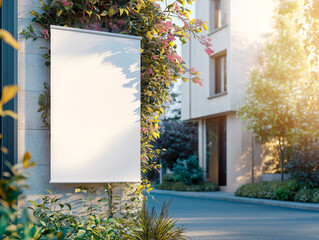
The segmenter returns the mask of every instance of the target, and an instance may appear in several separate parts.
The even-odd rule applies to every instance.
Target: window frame
[[[210,8],[212,12],[211,11],[210,24],[210,31],[213,32],[218,30],[222,28],[227,25],[227,0],[211,0],[211,4]],[[220,17],[219,15],[220,13]]]
[[[227,94],[227,51],[225,50],[223,51],[210,57],[210,70],[209,97],[207,98],[213,98]],[[223,70],[223,74],[220,74],[220,78],[224,78],[223,79],[218,80],[218,76],[217,67],[218,62],[217,61],[221,60],[224,59]],[[219,87],[221,88],[218,92],[217,88]]]

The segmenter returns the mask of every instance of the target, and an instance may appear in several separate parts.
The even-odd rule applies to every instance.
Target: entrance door
[[[217,183],[221,186],[226,186],[227,173],[226,164],[226,116],[221,116],[223,117],[219,117],[206,120],[206,141],[207,145],[206,154],[206,162],[207,166],[206,166],[208,177],[208,181]]]

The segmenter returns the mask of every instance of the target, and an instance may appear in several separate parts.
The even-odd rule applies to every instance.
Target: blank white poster
[[[96,183],[119,182],[141,182],[140,169],[140,37],[71,28],[51,26],[51,183]]]

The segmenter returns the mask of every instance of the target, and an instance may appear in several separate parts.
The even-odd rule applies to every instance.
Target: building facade
[[[244,183],[258,181],[261,175],[260,145],[253,142],[253,138],[244,128],[244,122],[237,118],[236,112],[241,101],[245,95],[245,86],[249,80],[249,71],[259,63],[263,45],[268,34],[272,32],[273,14],[278,3],[276,0],[207,0],[203,1],[196,1],[196,17],[209,22],[209,31],[207,37],[212,39],[214,54],[210,57],[203,51],[203,47],[197,41],[193,41],[183,47],[182,54],[189,67],[193,67],[200,72],[203,80],[203,87],[194,84],[182,83],[182,120],[194,120],[198,122],[199,130],[199,161],[207,181],[215,182],[219,184],[222,190],[232,192]]]

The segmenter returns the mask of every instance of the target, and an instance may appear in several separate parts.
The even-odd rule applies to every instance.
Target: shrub
[[[319,152],[317,147],[304,147],[297,149],[297,147],[291,148],[290,158],[286,165],[286,169],[291,173],[291,178],[296,179],[297,182],[301,184],[305,184],[312,188],[319,186],[319,173],[318,169],[319,165]]]
[[[172,190],[174,185],[174,182],[164,182],[164,181],[156,187],[159,189],[164,190]]]
[[[313,189],[313,192],[311,200],[312,203],[319,203],[319,189],[317,188],[318,189]]]
[[[298,202],[311,202],[312,200],[313,193],[313,189],[302,189],[298,191],[294,197],[294,200]]]
[[[276,194],[278,200],[293,200],[294,198],[294,196],[298,190],[299,186],[295,180],[291,180],[287,182],[283,182],[275,191],[275,195]]]
[[[154,206],[150,212],[149,212],[147,207],[144,206],[143,210],[139,212],[139,218],[138,222],[142,229],[134,232],[134,240],[145,240],[156,239],[160,240],[164,239],[171,240],[185,240],[190,238],[184,236],[185,230],[182,225],[182,227],[176,226],[177,219],[171,218],[168,214],[168,206],[170,205],[171,201],[168,203],[164,202],[161,212],[159,215],[156,212]]]
[[[293,200],[293,198],[295,194],[298,189],[298,184],[294,181],[285,182],[281,183],[280,181],[273,181],[269,182],[249,183],[247,183],[236,190],[235,194],[237,196],[253,198],[278,199],[281,200]]]
[[[204,192],[211,191],[218,191],[219,189],[219,188],[218,184],[210,182],[206,182],[198,185],[191,185],[187,187],[187,191],[195,191],[193,192],[200,191],[206,191]]]
[[[167,173],[169,174],[165,174],[162,178],[162,181],[165,182],[174,182],[174,177],[173,173]]]
[[[183,182],[177,182],[173,185],[172,190],[177,191],[187,191],[188,189],[188,185],[187,185]]]
[[[187,122],[176,120],[165,120],[161,122],[160,137],[156,142],[155,147],[161,150],[164,149],[166,150],[160,152],[159,158],[162,162],[162,166],[172,169],[174,164],[176,163],[177,159],[185,159],[192,155],[197,155],[198,149],[198,128],[196,123],[191,122]]]
[[[184,191],[195,191],[193,192],[200,191],[206,191],[204,192],[211,191],[218,191],[219,189],[219,188],[218,184],[209,182],[207,182],[195,185],[196,184],[186,185],[185,183],[181,182],[164,181],[156,187],[159,189],[165,190]]]
[[[199,166],[198,160],[196,155],[192,155],[185,159],[178,159],[176,164],[174,164],[173,168],[173,172],[175,176],[180,176],[180,180],[184,183],[189,185],[192,184],[199,184],[203,182],[203,176],[201,168]]]

